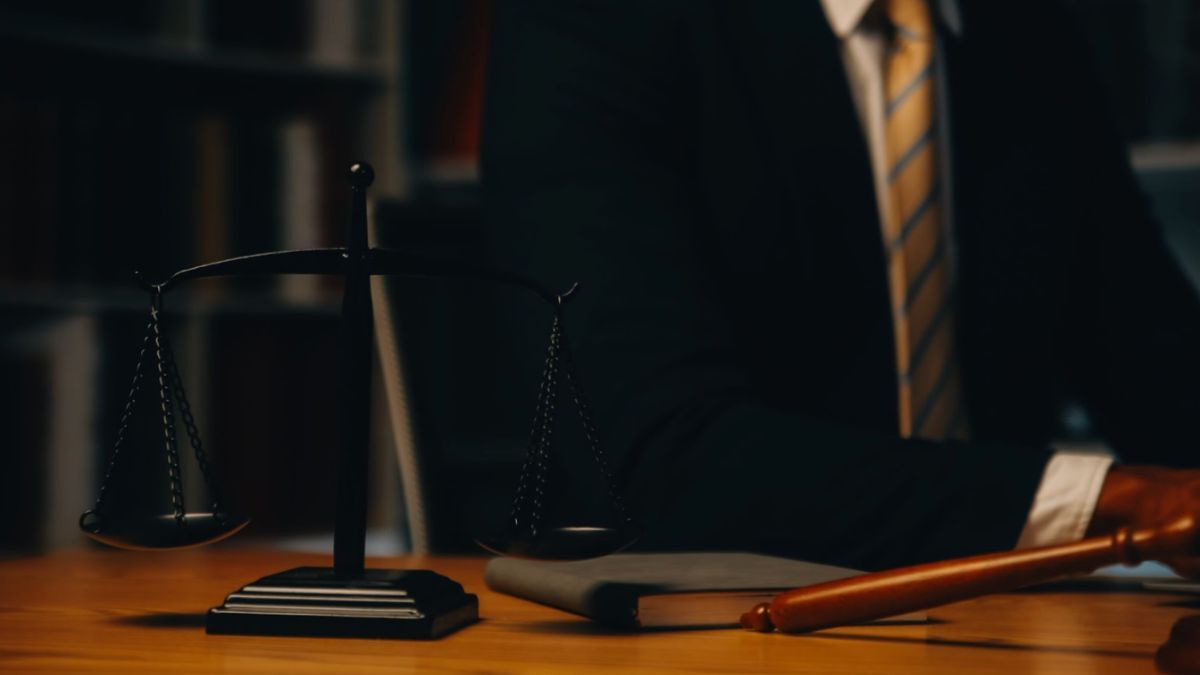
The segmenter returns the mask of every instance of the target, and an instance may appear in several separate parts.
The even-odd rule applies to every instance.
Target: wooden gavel
[[[911,566],[803,587],[781,593],[772,602],[760,604],[741,616],[741,625],[747,629],[762,631],[806,632],[830,627],[861,623],[1053,580],[1064,576],[1091,572],[1100,567],[1120,563],[1134,565],[1144,561],[1200,554],[1200,535],[1195,517],[1187,514],[1155,528],[1134,530],[1123,528],[1110,535],[1085,539],[1074,543],[995,553]]]

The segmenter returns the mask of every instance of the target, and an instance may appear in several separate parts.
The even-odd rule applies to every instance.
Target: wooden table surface
[[[0,672],[247,672],[280,673],[382,671],[503,673],[524,672],[579,673],[620,669],[625,672],[1000,673],[1154,673],[1153,654],[1177,618],[1200,610],[1194,601],[1171,595],[1123,593],[1046,592],[998,595],[932,610],[929,624],[851,627],[802,636],[753,633],[735,629],[631,634],[610,631],[568,614],[487,591],[482,582],[483,558],[419,558],[371,559],[370,567],[428,567],[454,578],[480,597],[482,621],[442,640],[430,642],[376,640],[207,636],[203,629],[203,613],[237,587],[258,577],[294,566],[329,564],[325,557],[276,552],[220,548],[161,553],[86,550],[0,562]]]

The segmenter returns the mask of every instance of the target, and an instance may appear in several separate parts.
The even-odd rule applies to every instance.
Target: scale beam
[[[306,274],[337,275],[344,274],[346,266],[346,250],[342,248],[322,248],[316,249],[269,252],[237,257],[204,264],[177,271],[161,283],[148,282],[139,271],[134,273],[136,280],[148,290],[163,293],[184,281],[201,278],[247,275],[272,274]]]
[[[148,291],[164,293],[189,280],[233,276],[270,275],[346,275],[350,269],[348,249],[339,247],[269,252],[236,257],[204,264],[177,271],[162,282],[150,282],[139,272],[134,273],[136,281]],[[529,277],[477,265],[416,255],[394,249],[377,247],[365,249],[366,273],[372,276],[386,275],[413,278],[460,279],[504,284],[529,290],[552,305],[563,304],[577,294],[577,283],[562,293],[557,293]]]

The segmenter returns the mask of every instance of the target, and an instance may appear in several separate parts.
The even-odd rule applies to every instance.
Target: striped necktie
[[[894,39],[885,62],[885,139],[891,209],[885,227],[889,281],[895,329],[900,430],[901,436],[934,439],[966,437],[966,423],[962,407],[952,311],[952,275],[942,217],[935,91],[935,38],[929,8],[924,0],[883,0],[884,10],[894,29]]]

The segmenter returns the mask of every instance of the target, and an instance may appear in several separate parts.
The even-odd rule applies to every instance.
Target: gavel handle
[[[803,587],[781,593],[770,603],[759,604],[740,618],[743,628],[764,631],[806,632],[834,626],[856,624],[1052,580],[1063,576],[1090,572],[1100,567],[1118,563],[1132,565],[1149,560],[1196,554],[1198,542],[1196,518],[1189,515],[1177,518],[1157,528],[1134,530],[1123,528],[1111,535],[1085,539],[1074,543],[981,555],[902,568]]]

